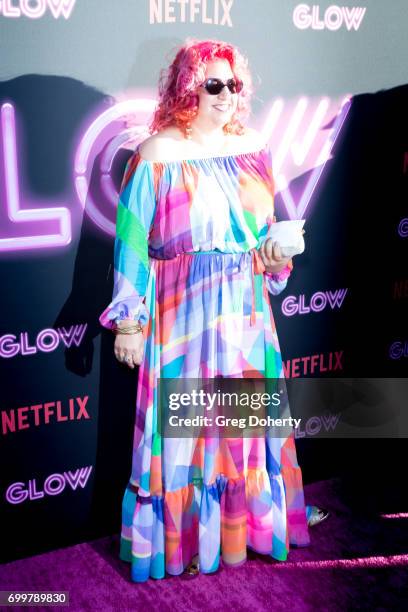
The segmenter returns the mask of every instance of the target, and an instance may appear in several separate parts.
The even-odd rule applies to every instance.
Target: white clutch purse
[[[305,223],[305,219],[295,220],[283,221],[272,223],[269,227],[266,238],[271,238],[275,242],[279,243],[283,257],[291,257],[295,255],[300,254],[305,250],[305,242],[301,231]]]

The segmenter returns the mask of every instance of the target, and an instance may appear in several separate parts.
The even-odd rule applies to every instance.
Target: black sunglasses
[[[208,78],[202,85],[210,95],[218,95],[226,85],[232,94],[238,93],[243,89],[243,84],[240,80],[232,78],[227,80],[226,84],[221,80],[217,78]]]

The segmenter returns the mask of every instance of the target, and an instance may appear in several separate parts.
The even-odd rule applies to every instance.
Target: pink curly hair
[[[251,77],[248,67],[248,61],[238,50],[234,45],[219,40],[200,40],[192,38],[187,38],[183,46],[179,48],[173,61],[169,67],[161,71],[159,79],[159,100],[149,127],[150,135],[168,126],[175,125],[181,129],[186,136],[186,128],[197,113],[199,100],[198,95],[193,92],[205,79],[205,68],[207,63],[218,58],[227,60],[235,77],[243,81],[243,88],[238,95],[237,108],[231,119],[223,128],[225,133],[241,134],[246,130],[240,120],[247,118],[250,113],[250,99],[253,91]]]

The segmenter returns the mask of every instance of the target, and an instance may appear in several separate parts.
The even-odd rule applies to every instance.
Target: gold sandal
[[[330,514],[328,510],[315,506],[310,506],[309,515],[307,519],[308,525],[309,527],[313,527],[320,523],[329,517]]]
[[[199,574],[199,555],[195,555],[192,559],[190,563],[187,567],[185,571],[187,574],[191,575],[195,575]]]

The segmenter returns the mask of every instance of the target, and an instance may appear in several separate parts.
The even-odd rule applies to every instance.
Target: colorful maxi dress
[[[131,563],[131,580],[138,582],[182,573],[195,554],[199,553],[200,571],[208,574],[217,570],[221,557],[225,566],[237,566],[245,562],[247,547],[282,561],[286,560],[290,544],[303,547],[309,543],[301,471],[297,461],[293,432],[287,438],[266,436],[246,439],[161,438],[157,429],[157,382],[159,378],[266,377],[283,378],[282,361],[269,294],[276,295],[285,288],[287,281],[266,273],[257,251],[274,211],[274,190],[271,154],[268,146],[250,153],[184,160],[156,162],[142,159],[138,146],[127,164],[121,187],[117,215],[114,255],[114,288],[112,301],[100,317],[101,325],[112,330],[118,320],[135,319],[146,325],[144,355],[139,370],[131,477],[123,498],[120,558]]]

